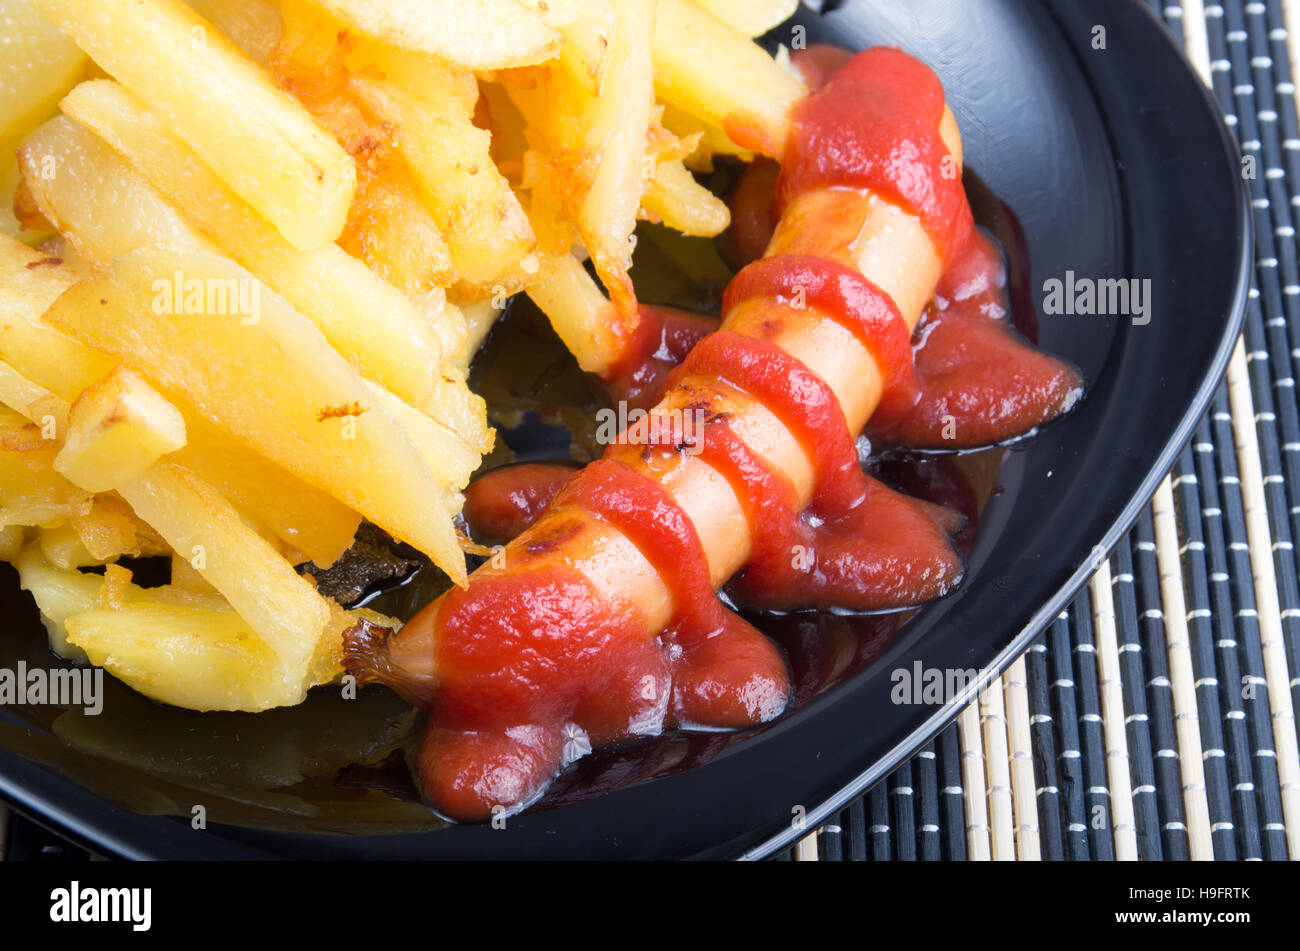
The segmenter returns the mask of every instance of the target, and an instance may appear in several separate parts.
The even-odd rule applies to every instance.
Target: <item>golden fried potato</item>
[[[171,553],[166,544],[154,530],[135,515],[127,503],[117,494],[102,494],[95,497],[89,514],[70,518],[69,524],[86,551],[97,563],[105,563],[124,556],[133,557],[165,555]]]
[[[609,59],[599,96],[593,96],[562,69],[551,73],[553,160],[560,170],[562,194],[600,277],[621,315],[630,321],[635,314],[636,296],[628,273],[633,247],[631,239],[645,186],[654,170],[647,156],[647,141],[654,102],[653,72],[650,43],[655,13],[653,0],[623,0],[614,7]]]
[[[62,446],[53,463],[55,469],[73,483],[94,493],[109,492],[140,477],[161,458],[182,448],[186,442],[186,427],[181,413],[135,372],[121,366],[84,390],[72,404]]]
[[[220,248],[197,230],[99,137],[65,116],[57,116],[42,124],[26,141],[18,156],[23,180],[42,214],[91,268],[102,268],[115,258],[145,244],[155,243],[217,252]]]
[[[357,179],[352,159],[312,117],[206,21],[178,0],[36,0],[97,64],[142,98],[178,137],[187,143],[218,176],[271,223],[294,246],[307,250],[334,240],[341,233]]]
[[[560,63],[593,97],[602,93],[604,79],[611,57],[611,46],[618,31],[614,5],[607,0],[520,0],[521,4],[534,13],[545,23],[559,32],[565,39],[559,58]]]
[[[87,63],[86,57],[72,40],[41,9],[36,0],[6,0],[0,8],[0,35],[5,39],[0,45],[0,142],[15,141],[52,112],[59,97],[75,82]]]
[[[208,254],[150,246],[119,259],[103,277],[81,283],[63,295],[45,316],[50,325],[105,353],[113,353],[180,404],[186,404],[308,482],[320,487],[397,537],[426,553],[455,579],[464,580],[465,571],[447,511],[428,502],[438,497],[441,481],[428,468],[401,427],[375,403],[362,378],[328,344],[313,325],[249,274],[228,260]],[[224,285],[240,306],[213,313],[214,291]]]
[[[512,0],[317,0],[320,5],[364,34],[401,49],[429,55],[448,63],[474,70],[500,69],[542,62],[555,56],[560,50],[564,38]]]
[[[756,37],[766,33],[793,16],[798,6],[798,0],[691,0],[696,4],[724,23],[746,36]]]
[[[337,349],[376,381],[417,404],[428,398],[432,387],[431,377],[443,361],[435,332],[402,294],[369,271],[363,264],[332,243],[307,251],[296,249],[266,224],[134,97],[122,87],[104,80],[80,84],[61,104],[65,112],[100,135],[183,214],[315,323]]]
[[[8,408],[0,408],[0,526],[18,525],[29,526],[52,525],[73,516],[88,513],[91,507],[91,494],[70,482],[53,468],[59,445],[42,435],[40,427]]]
[[[14,239],[0,235],[0,359],[29,382],[70,403],[88,383],[110,372],[117,362],[51,328],[43,321],[43,314],[60,294],[75,282],[77,276],[59,260],[34,250]]]
[[[807,94],[802,82],[750,39],[689,0],[659,0],[653,42],[655,88],[661,100],[722,129],[734,143],[780,160],[790,130],[790,109]]]
[[[173,463],[161,463],[118,490],[136,514],[154,528],[181,557],[190,557],[191,565],[227,599],[242,620],[266,643],[285,670],[304,675],[329,615],[327,604],[309,583],[270,545],[242,519],[236,509],[197,474]]]
[[[529,221],[511,188],[491,160],[489,134],[475,126],[456,95],[451,80],[440,90],[429,84],[419,97],[389,82],[354,76],[348,87],[375,113],[400,131],[398,145],[423,192],[429,211],[447,240],[453,262],[462,280],[474,285],[489,285],[515,266],[536,244]]]
[[[283,542],[301,552],[319,567],[329,567],[352,544],[361,519],[359,514],[327,492],[301,479],[196,414],[186,420],[188,444],[175,455],[176,461],[200,473],[242,512],[247,513]]]
[[[687,235],[710,237],[720,234],[730,225],[730,213],[727,205],[699,183],[680,160],[674,159],[657,163],[655,177],[642,199],[642,208],[667,226]]]
[[[282,20],[279,3],[274,0],[185,0],[186,4],[200,16],[214,26],[249,58],[261,65],[266,65],[282,29]]]

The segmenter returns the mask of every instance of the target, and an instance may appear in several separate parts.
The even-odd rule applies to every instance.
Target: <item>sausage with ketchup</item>
[[[395,633],[361,625],[346,634],[347,666],[359,679],[383,681],[431,714],[417,764],[418,779],[434,808],[455,819],[472,820],[528,805],[564,765],[596,747],[680,727],[733,729],[770,721],[785,709],[791,688],[779,650],[714,595],[732,576],[747,601],[764,607],[900,608],[941,597],[959,581],[964,568],[948,537],[962,526],[942,509],[902,496],[863,475],[855,439],[870,419],[883,429],[905,426],[928,397],[913,363],[913,334],[945,277],[984,252],[960,183],[961,141],[938,80],[925,66],[898,50],[879,48],[857,54],[797,109],[775,199],[780,218],[763,259],[744,269],[726,293],[721,329],[700,341],[672,374],[642,440],[626,440],[565,483],[541,516],[461,588],[447,593]],[[1028,430],[1064,412],[1080,392],[1076,373],[1022,343],[971,333],[981,347],[995,349],[1018,390],[1011,410],[997,387],[968,406],[951,406],[969,425],[996,414],[982,435]],[[673,438],[672,423],[688,413],[704,420],[702,444],[690,448]],[[938,363],[987,366],[964,352],[959,339]]]

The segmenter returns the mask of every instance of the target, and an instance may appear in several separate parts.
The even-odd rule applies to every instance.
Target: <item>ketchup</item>
[[[1005,294],[1005,266],[1000,252],[991,240],[978,231],[959,257],[949,265],[937,291],[936,298],[916,328],[913,350],[918,397],[906,412],[872,416],[866,431],[874,444],[923,449],[956,449],[988,446],[1031,432],[1034,428],[1069,411],[1082,394],[1081,376],[1075,367],[1032,346],[1012,327]]]
[[[792,135],[783,160],[776,205],[778,214],[793,196],[820,187],[850,187],[871,190],[919,216],[945,261],[962,248],[974,226],[957,164],[941,138],[940,129],[946,98],[937,76],[921,62],[895,48],[879,47],[860,52],[834,74],[833,81],[795,107]]]
[[[625,401],[630,408],[648,409],[659,400],[667,373],[678,364],[698,341],[717,328],[717,319],[673,308],[640,303],[637,308],[638,323],[627,340],[620,358],[602,376],[613,399]]]

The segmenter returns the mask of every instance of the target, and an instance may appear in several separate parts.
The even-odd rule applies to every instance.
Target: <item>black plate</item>
[[[1134,0],[861,0],[819,18],[803,16],[809,37],[855,47],[892,42],[922,58],[939,72],[964,132],[968,164],[1018,215],[1030,256],[1029,289],[1070,272],[1093,278],[1128,277],[1151,280],[1155,315],[1144,327],[1122,318],[1038,316],[1040,343],[1083,367],[1090,392],[1078,411],[1008,456],[970,559],[971,579],[954,595],[925,609],[895,635],[876,621],[784,622],[786,637],[811,639],[813,652],[839,651],[864,666],[829,690],[813,691],[800,708],[768,729],[737,737],[677,737],[600,758],[563,778],[542,807],[510,819],[503,831],[484,826],[437,827],[417,805],[395,799],[388,812],[367,811],[384,771],[351,788],[334,780],[325,793],[307,777],[228,776],[219,756],[167,762],[167,729],[145,708],[128,730],[77,737],[75,722],[49,723],[15,708],[0,713],[0,793],[94,850],[127,857],[757,857],[788,844],[883,776],[942,728],[970,698],[966,694],[943,706],[894,705],[890,673],[919,661],[926,669],[1002,669],[1061,609],[1144,506],[1202,414],[1226,365],[1244,313],[1249,279],[1250,227],[1236,152],[1214,103],[1155,17]],[[269,714],[268,728],[240,739],[235,720],[207,714],[201,721],[208,753],[285,742],[312,732],[318,700],[296,710]],[[20,595],[3,600],[14,638],[39,644]],[[392,729],[402,711],[381,698],[365,700],[369,729]],[[190,809],[198,802],[214,816],[205,831],[191,831]],[[1096,27],[1105,28],[1105,49],[1095,49]],[[7,647],[1,660],[9,666],[19,648]],[[785,26],[772,35],[788,42],[794,34]]]

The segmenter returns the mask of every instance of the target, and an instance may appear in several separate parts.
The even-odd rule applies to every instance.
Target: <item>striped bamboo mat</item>
[[[1251,184],[1256,231],[1256,271],[1245,332],[1210,411],[1132,531],[1066,612],[936,740],[884,781],[778,859],[805,860],[1300,859],[1300,762],[1294,706],[1300,691],[1300,590],[1294,541],[1300,537],[1300,412],[1294,379],[1300,356],[1300,277],[1294,220],[1300,217],[1300,136],[1291,63],[1300,61],[1300,0],[1146,2],[1180,40],[1217,97],[1244,152],[1259,168]]]
[[[1146,512],[1077,599],[957,721],[893,774],[778,860],[1280,859],[1300,856],[1300,763],[1294,707],[1300,696],[1300,586],[1294,542],[1300,535],[1300,410],[1294,381],[1300,357],[1300,278],[1295,227],[1300,211],[1300,133],[1291,63],[1300,61],[1300,0],[1145,2],[1161,16],[1213,87],[1246,156],[1255,156],[1260,172],[1251,182],[1256,228],[1256,280],[1244,335],[1213,405]],[[87,854],[0,807],[0,857],[84,860]]]

